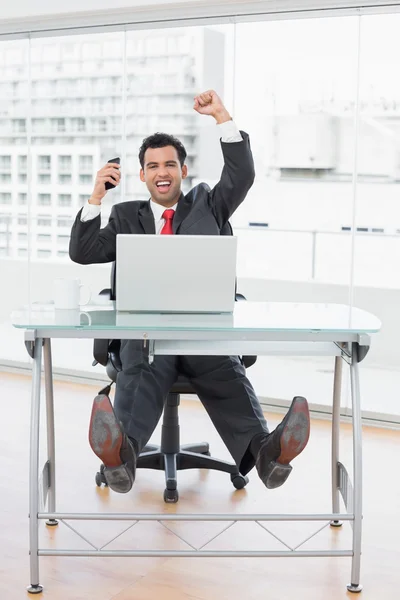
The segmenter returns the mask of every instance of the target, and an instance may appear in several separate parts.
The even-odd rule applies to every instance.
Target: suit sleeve
[[[221,141],[222,153],[223,151],[224,165],[220,180],[210,192],[210,201],[212,209],[219,225],[221,227],[226,223],[245,198],[254,181],[255,176],[253,156],[251,151],[249,137],[247,133],[240,131],[244,141],[226,143]]]
[[[81,216],[82,208],[78,213],[72,228],[69,249],[69,255],[72,261],[81,264],[86,264],[103,263],[115,261],[116,257],[116,235],[120,232],[119,221],[116,209],[113,206],[107,226],[101,229],[101,217],[98,216],[91,220],[84,222],[81,221]]]

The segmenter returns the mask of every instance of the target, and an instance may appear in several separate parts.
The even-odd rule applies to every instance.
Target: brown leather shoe
[[[124,432],[115,414],[110,400],[108,395],[100,393],[93,401],[89,430],[89,442],[92,449],[104,464],[104,476],[108,486],[116,492],[123,493],[130,491],[134,482],[135,477],[137,457],[135,449],[132,443]]]
[[[302,397],[295,397],[286,416],[273,432],[266,436],[266,440],[261,445],[256,460],[256,469],[261,479],[267,488],[272,489],[279,487],[286,481],[293,467],[289,463],[303,451],[307,444],[310,432],[310,418],[307,400]]]

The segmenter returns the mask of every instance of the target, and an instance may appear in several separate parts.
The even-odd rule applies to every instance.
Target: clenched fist
[[[200,114],[212,116],[216,119],[217,123],[222,123],[231,119],[230,115],[226,109],[221,99],[214,90],[208,90],[199,95],[194,98],[194,110]]]

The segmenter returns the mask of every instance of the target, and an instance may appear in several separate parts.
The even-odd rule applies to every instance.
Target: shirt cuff
[[[238,142],[243,141],[241,134],[237,126],[233,120],[230,120],[216,125],[219,129],[220,136],[223,142],[231,143],[232,142]]]
[[[92,220],[101,214],[101,206],[99,205],[91,204],[87,201],[82,210],[80,219],[82,223],[83,222],[84,222]]]

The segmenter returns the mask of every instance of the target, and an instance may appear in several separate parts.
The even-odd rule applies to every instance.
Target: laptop
[[[207,236],[118,234],[116,246],[116,307],[117,311],[175,313],[232,313],[234,308],[236,276],[237,238],[233,236]]]

